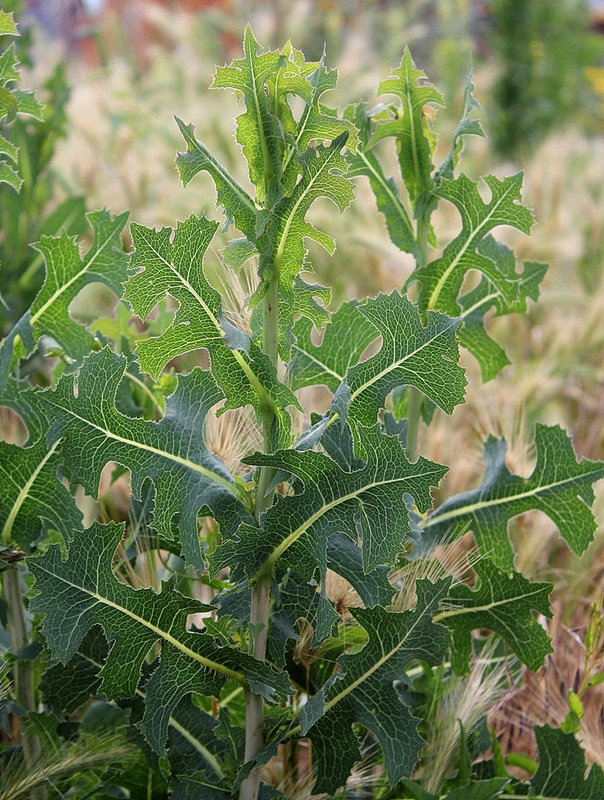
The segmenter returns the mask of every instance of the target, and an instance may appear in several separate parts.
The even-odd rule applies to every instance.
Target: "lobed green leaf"
[[[235,482],[223,463],[207,449],[203,439],[203,425],[209,410],[224,397],[210,373],[197,368],[188,375],[180,377],[176,391],[167,399],[165,416],[158,423],[123,415],[116,408],[116,394],[126,366],[126,360],[106,348],[85,358],[76,383],[73,375],[62,377],[55,389],[37,394],[38,401],[54,423],[49,434],[51,444],[62,438],[61,457],[73,482],[82,484],[91,495],[97,495],[101,473],[107,462],[114,461],[130,469],[133,495],[142,500],[147,480],[155,487],[154,526],[169,540],[173,540],[172,518],[179,513],[179,545],[187,561],[200,570],[204,569],[198,534],[197,518],[204,507],[209,508],[227,535],[235,530],[240,521],[251,519],[246,509],[236,498]]]
[[[459,674],[467,673],[472,649],[471,630],[487,629],[498,633],[521,661],[534,671],[542,666],[548,653],[554,652],[550,640],[543,628],[533,616],[533,611],[551,618],[548,598],[553,588],[553,584],[531,582],[515,571],[510,575],[494,566],[489,559],[475,561],[473,566],[478,578],[474,590],[462,584],[452,588],[449,595],[453,608],[440,613],[434,619],[452,630],[453,644],[451,658],[453,669]]]
[[[121,235],[128,216],[126,213],[113,217],[106,211],[95,211],[87,215],[93,234],[93,240],[86,254],[82,256],[76,239],[64,233],[56,237],[45,236],[34,246],[45,257],[46,277],[43,285],[30,308],[0,345],[0,388],[6,385],[11,367],[17,357],[27,355],[33,350],[38,339],[44,334],[53,338],[63,349],[69,358],[79,363],[95,344],[94,336],[69,316],[69,307],[72,301],[86,285],[96,282],[106,285],[120,297],[122,293],[122,283],[127,277],[128,255],[121,250]]]
[[[424,742],[417,732],[418,720],[404,703],[395,685],[405,681],[405,670],[412,661],[419,660],[432,665],[440,663],[449,648],[449,636],[446,629],[432,621],[450,585],[449,579],[433,584],[423,580],[417,583],[418,602],[415,609],[399,613],[389,612],[378,606],[372,609],[349,609],[357,621],[368,633],[368,642],[358,654],[341,656],[338,662],[339,670],[323,689],[302,708],[300,714],[300,734],[311,739],[318,775],[313,791],[333,793],[345,782],[353,765],[360,757],[358,742],[350,727],[354,721],[371,730],[381,745],[390,783],[394,784],[404,776],[410,776]]]
[[[441,536],[447,531],[460,531],[462,527],[474,531],[479,550],[491,559],[500,569],[509,570],[513,567],[513,554],[508,535],[508,521],[516,516],[531,509],[542,510],[557,525],[562,536],[576,554],[582,554],[593,538],[596,524],[590,508],[594,500],[592,484],[604,476],[604,462],[585,460],[577,461],[570,438],[560,427],[537,424],[535,435],[537,459],[532,475],[526,479],[510,473],[505,464],[506,445],[504,440],[489,437],[484,447],[485,473],[480,485],[473,490],[450,498],[420,525],[424,531]]]
[[[457,298],[467,271],[474,269],[482,273],[496,291],[509,301],[513,300],[515,288],[507,280],[491,259],[478,251],[478,245],[491,230],[499,225],[508,225],[528,234],[534,220],[530,211],[521,205],[520,189],[522,181],[522,172],[501,180],[493,176],[483,178],[491,193],[490,201],[484,203],[478,191],[477,184],[462,174],[454,180],[442,180],[439,186],[434,189],[436,195],[451,202],[459,211],[462,221],[462,228],[459,234],[446,246],[442,256],[413,272],[407,283],[417,282],[419,286],[419,304],[422,309],[440,310],[455,317],[459,312]]]
[[[262,516],[260,528],[242,525],[237,532],[237,538],[224,543],[215,553],[212,562],[214,571],[228,565],[253,577],[258,573],[270,574],[278,561],[280,570],[290,568],[295,575],[309,579],[318,571],[321,577],[325,574],[327,541],[333,533],[345,532],[352,540],[362,540],[363,570],[368,573],[384,563],[390,565],[400,551],[409,528],[408,512],[404,502],[404,494],[411,494],[418,508],[426,510],[431,504],[430,487],[437,485],[447,468],[421,458],[412,465],[408,462],[398,439],[384,435],[376,429],[359,428],[358,436],[366,460],[364,466],[353,471],[346,471],[324,453],[314,451],[280,450],[273,454],[256,453],[244,461],[259,466],[267,466],[293,474],[298,478],[296,494],[282,497]]]
[[[171,713],[183,697],[192,692],[216,696],[227,678],[251,686],[269,699],[276,692],[288,694],[288,678],[246,654],[232,648],[222,647],[208,634],[187,632],[188,615],[213,608],[178,593],[173,579],[163,585],[160,595],[151,589],[134,589],[120,582],[112,573],[112,558],[124,534],[123,526],[112,523],[105,525],[96,523],[73,539],[66,562],[62,560],[59,546],[52,546],[45,555],[31,560],[28,565],[36,580],[35,586],[37,593],[31,603],[32,610],[45,615],[43,628],[50,650],[65,663],[72,658],[91,627],[100,623],[110,643],[110,650],[102,670],[101,691],[110,697],[126,697],[135,694],[145,656],[157,642],[161,645],[160,663],[146,686],[146,710],[141,726],[148,740],[157,752],[163,752]]]

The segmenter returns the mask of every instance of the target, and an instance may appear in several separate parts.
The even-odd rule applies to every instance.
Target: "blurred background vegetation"
[[[129,207],[134,220],[149,225],[173,225],[193,212],[220,219],[210,178],[196,180],[183,192],[174,167],[174,154],[182,146],[173,116],[195,123],[198,136],[246,183],[233,133],[236,104],[230,95],[208,90],[214,67],[238,55],[245,21],[251,23],[258,41],[274,49],[289,39],[310,58],[319,58],[325,47],[328,66],[338,66],[340,81],[329,102],[338,107],[363,99],[373,105],[378,82],[398,63],[407,44],[416,63],[445,94],[447,105],[434,122],[443,152],[447,150],[462,107],[464,79],[471,62],[487,140],[470,139],[461,166],[472,178],[491,172],[500,177],[525,170],[525,202],[536,211],[537,224],[530,239],[507,234],[519,257],[550,262],[540,302],[523,318],[492,319],[490,325],[514,362],[489,384],[482,384],[475,363],[466,359],[472,378],[468,404],[455,411],[453,423],[438,418],[425,433],[423,454],[454,466],[439,498],[475,485],[482,471],[481,448],[488,432],[507,437],[510,468],[528,475],[534,463],[530,445],[534,420],[560,424],[573,433],[578,453],[594,459],[604,456],[604,4],[564,0],[315,0],[35,0],[1,3],[5,10],[15,9],[25,35],[19,43],[25,86],[41,86],[40,97],[46,103],[45,120],[15,120],[11,131],[19,145],[24,187],[20,195],[0,183],[0,335],[4,335],[29,305],[43,278],[42,258],[28,245],[44,234],[85,232],[85,211],[104,206],[117,213]],[[596,604],[604,598],[604,531],[601,523],[596,542],[580,560],[561,545],[551,521],[537,513],[513,523],[520,550],[518,568],[533,578],[557,580],[557,653],[528,687],[513,689],[493,704],[492,720],[511,749],[526,751],[529,726],[543,722],[559,725],[566,713],[566,692],[574,686],[585,654],[584,637]],[[366,186],[358,184],[356,203],[341,217],[327,203],[315,211],[339,243],[333,259],[313,248],[311,260],[321,282],[334,286],[334,302],[403,285],[411,264],[392,246]],[[604,687],[593,688],[580,733],[589,758],[604,763]],[[79,299],[72,312],[91,323],[100,317],[116,319],[116,329],[129,323],[110,296],[98,291]],[[456,232],[460,222],[453,210],[439,220],[443,234]],[[219,242],[207,267],[219,274]],[[597,518],[604,520],[604,494],[601,490]]]

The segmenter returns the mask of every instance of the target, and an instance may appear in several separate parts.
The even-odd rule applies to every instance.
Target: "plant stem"
[[[2,574],[3,592],[8,614],[8,628],[10,635],[12,653],[16,655],[29,643],[27,628],[23,607],[23,601],[20,584],[19,571],[17,567],[7,570]],[[30,661],[22,660],[16,660],[12,667],[14,682],[14,696],[17,703],[28,711],[35,711],[35,692],[33,666]],[[28,772],[35,770],[39,763],[41,755],[41,749],[38,737],[28,736],[21,730],[21,744],[23,752],[24,763]],[[31,794],[32,800],[46,800],[47,794],[45,787],[39,787]]]
[[[417,460],[418,454],[418,439],[419,427],[421,416],[421,409],[423,398],[422,393],[413,386],[409,386],[408,393],[407,416],[406,453],[408,459],[412,464]]]
[[[253,656],[260,661],[265,659],[270,609],[270,590],[271,576],[266,576],[257,581],[251,593],[250,627],[253,643]],[[278,310],[279,288],[278,269],[276,275],[270,281],[264,298],[263,319],[263,349],[276,367],[278,360]],[[245,761],[252,759],[264,746],[263,730],[263,716],[264,704],[263,697],[247,689],[246,694]],[[255,514],[258,523],[262,514],[272,503],[274,491],[268,491],[275,471],[270,467],[262,467],[259,473]],[[274,411],[272,405],[268,404],[262,411],[263,437],[263,452],[271,452],[275,449],[274,434]],[[243,783],[240,789],[239,800],[256,800],[259,788],[260,772],[256,768]]]

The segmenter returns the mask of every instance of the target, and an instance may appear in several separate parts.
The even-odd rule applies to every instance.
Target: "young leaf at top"
[[[371,322],[382,337],[382,345],[378,353],[361,363],[350,367],[345,377],[350,389],[349,417],[365,425],[374,425],[389,393],[396,387],[409,384],[414,386],[445,411],[451,414],[456,404],[464,402],[465,372],[457,363],[459,355],[455,334],[459,321],[437,313],[429,313],[427,326],[423,326],[417,308],[404,296],[395,290],[389,295],[380,294],[375,298],[368,298],[359,305],[359,311]]]
[[[368,632],[369,640],[358,654],[341,656],[338,662],[339,670],[323,689],[302,708],[300,714],[300,734],[311,739],[318,777],[313,791],[333,793],[345,782],[354,763],[360,759],[358,741],[351,728],[352,722],[357,722],[372,731],[381,745],[389,781],[394,785],[402,776],[410,776],[424,742],[417,732],[418,721],[403,702],[394,684],[405,680],[405,670],[411,662],[418,659],[432,666],[440,663],[447,653],[450,640],[446,629],[432,621],[450,585],[449,579],[433,584],[420,580],[417,585],[418,605],[412,610],[393,614],[378,606],[372,609],[350,608],[355,620]]]
[[[65,663],[76,653],[86,633],[96,624],[101,624],[112,646],[101,673],[103,680],[101,691],[110,697],[126,697],[135,694],[143,661],[157,641],[161,644],[160,663],[146,687],[146,712],[140,726],[155,751],[163,753],[170,714],[182,698],[191,692],[216,696],[227,679],[251,685],[269,699],[274,693],[287,694],[289,690],[288,678],[248,655],[229,647],[222,647],[208,634],[186,632],[187,615],[212,608],[176,592],[174,579],[163,585],[160,595],[151,589],[134,589],[120,582],[112,572],[113,555],[123,536],[123,526],[112,523],[105,525],[94,522],[90,529],[73,538],[67,561],[62,561],[59,546],[53,545],[45,555],[27,562],[36,580],[35,588],[38,593],[31,603],[32,610],[45,615],[43,629],[49,648]]]
[[[561,730],[543,726],[534,728],[539,754],[539,768],[530,782],[529,797],[535,800],[600,800],[604,795],[604,772],[598,764],[592,764],[589,773],[585,778],[586,766],[584,753],[573,734],[564,734]]]
[[[237,118],[237,140],[242,146],[249,168],[250,179],[256,188],[257,201],[262,205],[266,201],[271,204],[282,195],[281,170],[284,146],[284,134],[280,121],[271,112],[265,85],[269,77],[286,63],[280,52],[268,52],[258,55],[259,46],[248,24],[244,36],[244,57],[233,61],[230,65],[217,68],[212,87],[217,88],[231,88],[241,93],[246,105],[246,111]]]
[[[479,104],[473,96],[474,86],[472,82],[472,72],[470,68],[467,75],[464,91],[463,107],[461,117],[453,135],[450,151],[434,173],[434,182],[437,187],[443,179],[453,179],[455,169],[458,163],[464,147],[464,136],[473,135],[484,137],[485,135],[480,122],[474,115],[480,108]]]
[[[199,544],[197,518],[203,506],[209,508],[226,535],[234,531],[241,520],[251,520],[250,515],[236,497],[235,482],[223,463],[207,449],[202,436],[205,418],[212,407],[224,397],[210,373],[197,368],[187,375],[180,377],[176,391],[167,399],[165,416],[157,422],[123,416],[115,407],[116,395],[127,361],[106,348],[84,360],[76,384],[74,375],[64,376],[54,389],[36,395],[50,418],[55,419],[48,437],[51,443],[61,438],[62,463],[68,468],[72,482],[82,484],[91,495],[97,495],[101,473],[107,461],[115,461],[131,470],[132,490],[135,498],[142,499],[146,480],[151,480],[155,487],[155,508],[153,524],[167,539],[173,539],[171,521],[175,514],[180,514],[179,536],[182,552],[189,563],[203,571],[204,567]]]
[[[38,101],[33,92],[15,89],[12,84],[20,78],[17,68],[19,64],[16,54],[14,44],[10,44],[0,55],[0,118],[4,127],[10,124],[18,112],[28,114],[38,119],[42,119],[42,106]],[[4,136],[0,134],[0,155],[7,157],[0,159],[0,183],[7,183],[16,193],[20,191],[23,181],[19,161],[19,148]],[[1,11],[0,26],[0,35],[19,35],[11,15]]]
[[[522,274],[516,272],[514,255],[511,250],[488,234],[477,249],[480,254],[490,258],[510,284],[505,290],[515,288],[515,296],[504,296],[484,275],[477,286],[459,298],[459,304],[462,310],[462,321],[458,331],[458,337],[460,344],[468,349],[480,364],[483,381],[491,380],[504,367],[510,363],[503,349],[487,333],[484,326],[484,317],[489,310],[495,308],[495,316],[525,312],[527,308],[527,298],[537,301],[539,294],[539,287],[549,265],[538,262],[525,261]]]
[[[489,557],[500,569],[509,570],[513,567],[513,553],[508,536],[508,521],[516,516],[531,509],[540,509],[557,525],[562,536],[574,552],[581,555],[593,539],[596,524],[590,508],[594,500],[592,483],[604,477],[604,463],[583,459],[577,462],[570,438],[560,427],[537,424],[535,433],[536,465],[530,477],[526,479],[510,473],[505,464],[506,445],[504,440],[489,437],[484,447],[485,473],[480,485],[471,491],[449,498],[429,517],[421,523],[422,530],[442,536],[446,531],[461,532],[462,527],[473,531],[481,553]]]
[[[497,292],[513,300],[515,287],[508,285],[507,279],[490,258],[480,254],[477,249],[478,245],[491,230],[499,225],[508,225],[528,234],[534,221],[532,213],[521,204],[520,188],[522,181],[522,172],[501,180],[493,176],[486,176],[484,180],[491,192],[490,200],[486,203],[481,198],[476,184],[463,174],[452,180],[444,180],[434,190],[436,195],[451,202],[459,211],[462,221],[462,230],[446,247],[441,257],[414,271],[408,280],[408,284],[417,282],[419,286],[419,304],[422,309],[440,310],[452,316],[459,315],[458,295],[467,271],[474,269],[482,273]]]
[[[550,639],[540,624],[533,616],[532,611],[551,617],[548,598],[553,588],[552,584],[531,582],[515,571],[510,575],[498,569],[487,559],[479,559],[473,564],[478,580],[473,590],[464,584],[453,587],[449,593],[449,598],[453,607],[436,615],[435,620],[451,629],[453,640],[451,658],[453,669],[459,674],[467,674],[472,647],[471,630],[487,629],[499,634],[521,661],[534,671],[541,667],[548,653],[553,652]]]
[[[313,140],[328,142],[334,141],[343,134],[347,134],[346,146],[348,150],[354,151],[358,138],[355,125],[346,119],[341,119],[321,105],[321,98],[324,93],[335,88],[337,80],[337,70],[330,70],[325,67],[323,58],[318,62],[306,62],[300,52],[292,49],[293,59],[288,61],[286,66],[269,79],[269,90],[279,105],[280,111],[278,115],[293,141],[289,143],[284,156],[283,167],[283,186],[286,194],[292,194],[301,166],[298,159],[307,149]],[[300,118],[296,123],[286,101],[289,92],[302,98],[306,102]]]
[[[354,197],[352,184],[344,176],[348,166],[340,152],[349,134],[343,133],[329,145],[310,147],[300,157],[302,175],[291,195],[282,198],[270,213],[263,236],[257,242],[260,254],[259,271],[263,283],[252,302],[257,304],[269,281],[278,277],[280,290],[291,307],[294,302],[294,282],[304,265],[307,251],[303,241],[307,237],[319,243],[331,254],[335,251],[335,243],[331,236],[317,229],[305,219],[307,211],[319,197],[328,197],[342,212]],[[292,324],[293,320],[291,310],[288,318]]]
[[[345,116],[353,122],[359,131],[360,142],[355,152],[349,152],[346,156],[349,166],[348,178],[363,176],[367,177],[376,199],[378,209],[384,216],[388,232],[392,241],[399,249],[413,254],[418,260],[421,256],[409,213],[399,194],[395,181],[390,177],[386,177],[379,161],[368,145],[371,135],[371,118],[364,103],[346,108]]]
[[[93,234],[93,242],[83,258],[76,239],[64,233],[56,237],[45,236],[34,246],[44,256],[46,267],[46,278],[30,309],[17,323],[0,346],[0,389],[6,384],[10,369],[16,357],[28,355],[33,349],[38,338],[45,334],[56,340],[69,358],[79,362],[94,346],[94,338],[84,327],[73,320],[69,314],[69,304],[86,285],[96,282],[106,285],[120,297],[123,290],[122,283],[127,277],[128,255],[122,251],[120,237],[128,216],[127,212],[112,218],[108,211],[95,211],[87,215]]]
[[[413,207],[432,190],[432,156],[435,144],[435,138],[429,128],[424,108],[430,104],[439,106],[443,105],[442,95],[428,82],[425,73],[415,68],[409,49],[406,46],[400,67],[387,79],[380,83],[377,93],[394,95],[401,99],[401,109],[394,112],[396,118],[379,121],[375,131],[369,142],[368,147],[387,137],[395,137],[401,173]]]
[[[280,441],[289,445],[289,417],[285,409],[288,405],[299,406],[292,392],[277,380],[276,371],[269,359],[242,333],[230,326],[222,316],[220,295],[207,281],[203,272],[202,259],[218,226],[207,219],[192,216],[179,224],[174,232],[168,227],[158,231],[135,224],[131,226],[135,251],[132,256],[132,267],[141,269],[126,282],[124,297],[130,304],[134,312],[144,320],[159,301],[164,299],[168,293],[180,302],[180,307],[171,325],[163,334],[138,341],[137,348],[141,368],[156,379],[167,362],[176,356],[201,347],[207,348],[211,358],[213,375],[225,394],[226,400],[223,410],[250,404],[259,412],[264,407],[272,404],[281,430]],[[230,347],[225,331],[232,335],[233,341]]]
[[[280,450],[273,454],[257,453],[244,460],[248,463],[286,471],[298,477],[297,494],[282,497],[263,515],[261,529],[244,525],[239,528],[236,539],[228,540],[216,552],[212,561],[214,570],[229,565],[238,573],[244,569],[251,578],[258,573],[270,575],[278,561],[281,574],[288,566],[296,577],[310,579],[317,571],[322,578],[325,574],[327,540],[333,533],[344,532],[353,540],[362,539],[363,571],[369,572],[379,565],[391,563],[400,551],[409,526],[408,514],[403,498],[405,493],[412,495],[418,508],[426,510],[432,503],[430,487],[436,486],[446,472],[446,468],[422,458],[412,465],[408,462],[398,439],[381,434],[377,429],[358,428],[358,437],[367,461],[362,468],[349,472],[345,471],[325,453],[313,451]]]

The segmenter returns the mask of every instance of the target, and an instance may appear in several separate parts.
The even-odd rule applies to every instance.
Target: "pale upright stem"
[[[29,640],[23,606],[23,599],[21,591],[18,567],[14,567],[5,571],[2,575],[3,591],[8,614],[8,629],[10,634],[12,651],[15,655],[28,644]],[[35,711],[35,697],[34,676],[31,662],[25,660],[21,661],[16,660],[13,665],[14,689],[14,696],[17,703],[28,711]],[[24,763],[28,772],[35,770],[40,762],[41,750],[39,739],[34,736],[28,736],[21,730],[21,744],[23,751]],[[46,800],[47,794],[45,787],[39,787],[32,794],[32,800]]]
[[[254,631],[253,642],[253,656],[260,661],[265,659],[270,609],[270,576],[260,579],[252,588],[250,618],[250,627]],[[263,349],[276,367],[278,360],[278,310],[279,284],[277,275],[269,283],[264,300],[263,329]],[[248,690],[246,694],[245,761],[252,759],[264,746],[263,730],[263,716],[264,704],[262,696]],[[258,522],[262,513],[271,506],[274,492],[267,492],[274,474],[273,468],[264,466],[260,469],[255,514]],[[273,437],[274,415],[273,408],[268,406],[262,410],[263,434],[263,447],[265,452],[273,452],[275,443]],[[239,800],[256,800],[258,794],[260,778],[260,770],[254,770],[240,787]]]

